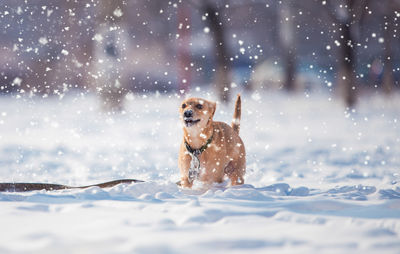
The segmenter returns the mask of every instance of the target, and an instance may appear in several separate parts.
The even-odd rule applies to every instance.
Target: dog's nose
[[[186,110],[184,113],[184,117],[185,117],[189,118],[193,116],[193,111],[191,110]]]

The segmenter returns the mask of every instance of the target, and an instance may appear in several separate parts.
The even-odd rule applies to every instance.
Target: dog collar
[[[198,156],[203,152],[204,152],[211,142],[212,142],[214,132],[211,136],[203,146],[198,149],[194,149],[190,146],[186,140],[185,139],[185,144],[186,148],[188,151],[190,153],[196,156]]]

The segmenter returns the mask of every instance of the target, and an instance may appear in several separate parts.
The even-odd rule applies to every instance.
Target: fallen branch
[[[41,183],[0,183],[0,192],[22,192],[40,190],[44,190],[51,191],[55,190],[72,189],[83,189],[93,187],[108,188],[123,183],[129,184],[131,183],[144,182],[144,181],[133,179],[119,179],[121,180],[116,180],[103,183],[84,186],[73,187],[71,186],[57,184]]]

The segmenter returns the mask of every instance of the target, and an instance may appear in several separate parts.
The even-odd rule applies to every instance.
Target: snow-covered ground
[[[199,184],[192,190],[178,188],[175,183],[180,178],[177,166],[177,153],[182,131],[178,121],[178,109],[181,99],[173,95],[136,95],[128,101],[125,113],[114,115],[100,114],[97,100],[92,96],[67,96],[60,100],[53,98],[46,101],[0,97],[0,182],[46,182],[77,186],[124,178],[137,178],[147,182],[102,189],[95,187],[83,190],[41,191],[22,193],[0,192],[0,253],[255,253],[400,253],[400,134],[400,95],[387,99],[379,96],[363,98],[356,112],[346,112],[340,103],[326,95],[306,95],[288,96],[281,94],[243,94],[241,133],[248,154],[246,184],[239,187],[215,186],[207,190]],[[230,121],[234,106],[218,105],[215,120]]]

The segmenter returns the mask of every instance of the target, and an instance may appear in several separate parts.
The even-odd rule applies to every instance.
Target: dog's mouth
[[[201,120],[199,119],[195,120],[192,118],[184,118],[184,122],[186,126],[186,127],[190,127],[196,124]]]

